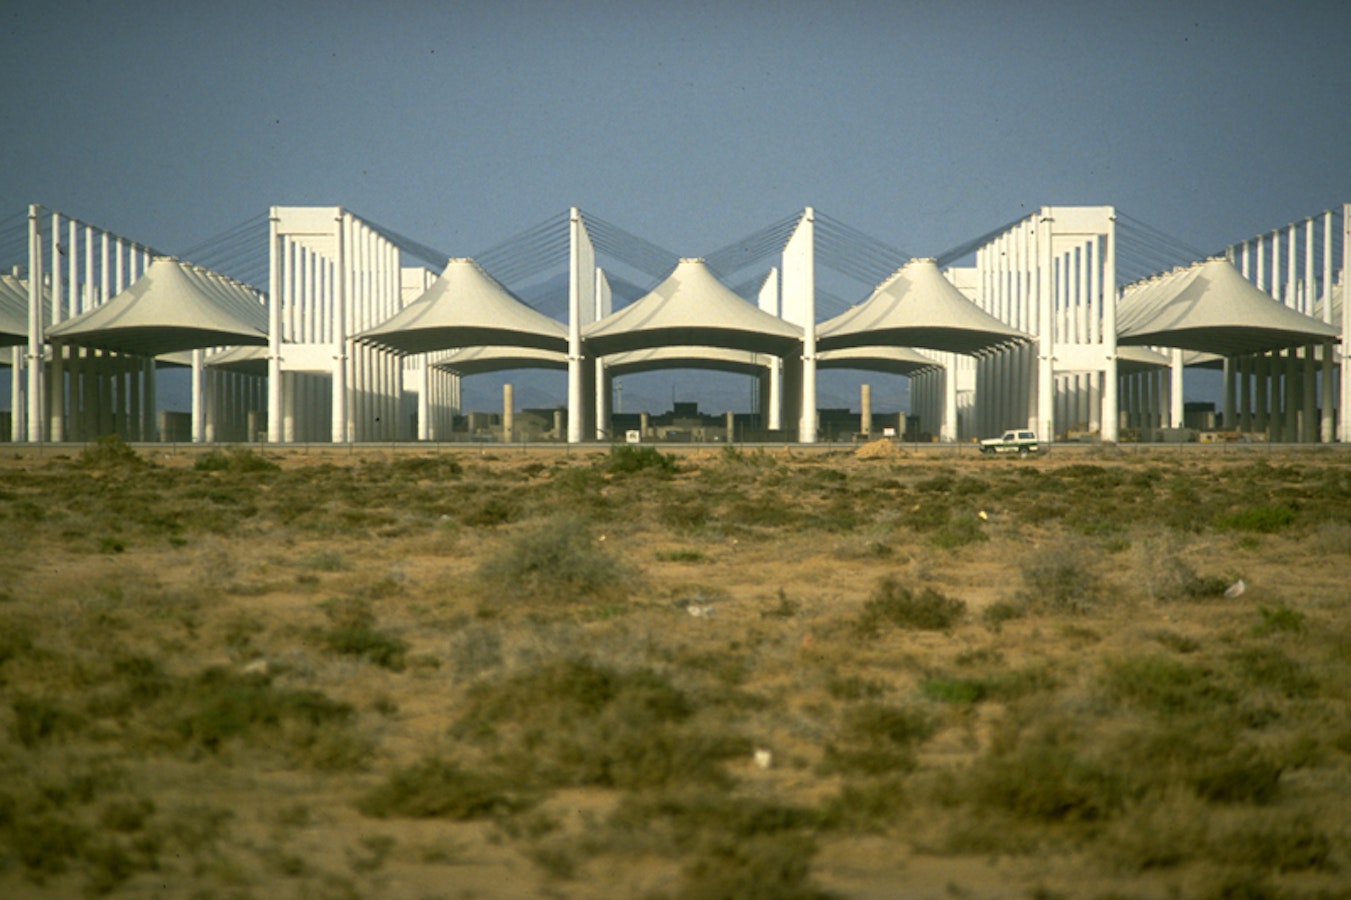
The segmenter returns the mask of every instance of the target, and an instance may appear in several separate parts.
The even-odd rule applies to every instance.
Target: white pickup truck
[[[1001,437],[979,441],[981,453],[990,454],[1009,454],[1016,453],[1020,455],[1025,455],[1038,452],[1039,448],[1038,442],[1035,432],[1028,430],[1008,430]]]

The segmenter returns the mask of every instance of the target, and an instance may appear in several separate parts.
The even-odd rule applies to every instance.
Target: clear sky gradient
[[[1351,6],[1343,2],[743,2],[356,2],[104,3],[51,1],[0,6],[0,83],[5,93],[0,134],[0,218],[38,202],[169,252],[179,252],[280,205],[337,205],[451,255],[472,255],[576,205],[682,256],[702,255],[809,205],[910,255],[934,255],[1045,205],[1106,204],[1206,252],[1351,199]]]

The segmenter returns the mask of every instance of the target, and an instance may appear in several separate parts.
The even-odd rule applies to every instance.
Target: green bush
[[[11,736],[25,747],[35,747],[44,742],[79,733],[87,724],[85,719],[58,701],[47,698],[17,694],[11,700],[12,719],[10,725]]]
[[[978,809],[998,810],[1028,820],[1044,822],[1094,822],[1107,819],[1119,810],[1125,798],[1125,786],[1119,774],[1078,755],[1069,747],[1060,745],[1054,736],[1045,735],[1030,739],[1021,739],[1010,747],[999,747],[977,760],[958,789]]]
[[[1259,636],[1280,633],[1298,634],[1303,632],[1305,628],[1305,617],[1303,613],[1283,605],[1272,607],[1258,606],[1257,611],[1261,620],[1254,628],[1254,633]]]
[[[318,691],[275,688],[266,676],[239,675],[220,668],[210,668],[181,684],[170,698],[175,710],[173,733],[181,743],[216,752],[234,740],[266,745],[276,740],[301,750],[312,743],[318,730],[333,726],[348,726],[355,712],[349,704],[337,702]]]
[[[1218,708],[1231,707],[1238,699],[1237,693],[1214,671],[1200,664],[1190,664],[1169,656],[1150,655],[1130,657],[1109,662],[1104,669],[1103,680],[1108,693],[1115,698],[1128,701],[1160,715],[1192,715],[1210,712]]]
[[[1069,544],[1046,548],[1031,554],[1023,561],[1021,568],[1023,587],[1021,598],[1032,608],[1059,613],[1085,613],[1099,605],[1107,595],[1107,590],[1100,576],[1089,562],[1091,550],[1071,541]]]
[[[1000,601],[996,601],[985,608],[981,614],[981,621],[992,630],[998,632],[1005,622],[1025,617],[1027,612],[1023,605]]]
[[[514,602],[531,600],[549,603],[585,600],[621,600],[634,585],[637,577],[634,572],[600,547],[588,525],[574,518],[565,517],[552,520],[515,538],[502,550],[486,559],[477,570],[478,582],[491,598]]]
[[[810,835],[791,833],[713,840],[685,867],[678,897],[690,900],[822,900],[831,896],[813,885],[810,879],[811,862],[817,850],[815,841]]]
[[[456,735],[494,750],[494,759],[513,777],[547,786],[659,787],[674,783],[726,783],[720,762],[730,756],[751,752],[746,742],[717,727],[695,722],[691,700],[665,678],[647,669],[622,670],[581,658],[554,660],[491,682],[480,682],[471,689],[466,709],[453,728]]]
[[[936,676],[924,680],[921,684],[921,693],[925,698],[939,702],[964,705],[974,704],[985,699],[988,692],[986,685],[979,680],[966,678],[957,678],[945,676]]]
[[[932,630],[948,630],[963,618],[966,607],[963,601],[949,598],[931,588],[924,588],[917,596],[888,575],[880,581],[872,596],[866,601],[854,627],[858,634],[876,637],[884,624],[909,629]]]
[[[952,549],[974,543],[988,540],[988,536],[983,532],[981,519],[977,515],[967,512],[948,520],[938,527],[931,539],[936,546],[945,549]]]
[[[135,450],[124,442],[120,435],[115,434],[102,437],[84,447],[77,463],[84,468],[106,468],[139,467],[145,465],[145,461],[137,454]]]
[[[359,657],[383,668],[398,672],[404,670],[408,645],[401,639],[368,626],[333,627],[322,633],[323,642],[330,651],[339,654]]]
[[[198,471],[217,471],[239,473],[273,472],[280,471],[280,465],[250,448],[232,448],[214,449],[196,459],[194,469]]]
[[[375,618],[368,602],[361,598],[344,598],[327,601],[322,607],[332,623],[331,627],[319,633],[320,638],[330,652],[360,657],[379,666],[395,671],[403,671],[408,646],[403,640],[375,628]]]
[[[439,455],[396,458],[390,465],[391,471],[398,474],[422,480],[450,480],[459,479],[463,474],[463,468],[459,461],[451,456]]]
[[[612,446],[604,467],[609,474],[631,474],[641,472],[647,472],[666,477],[676,474],[679,470],[675,456],[671,454],[663,454],[651,446],[636,446],[624,444]]]
[[[432,757],[392,772],[385,781],[365,794],[357,803],[357,810],[370,817],[445,818],[455,820],[468,820],[492,816],[525,808],[531,802],[494,776],[467,771],[452,763],[437,757]]]
[[[1306,813],[1272,810],[1251,815],[1228,827],[1219,829],[1209,843],[1209,855],[1222,862],[1247,868],[1285,873],[1312,870],[1333,869],[1334,843],[1327,830]]]
[[[932,719],[923,710],[892,707],[876,703],[864,703],[846,710],[838,740],[826,745],[824,771],[876,775],[909,771],[916,766],[915,748],[931,736],[937,728]]]
[[[1283,529],[1291,525],[1296,519],[1296,512],[1285,505],[1271,504],[1264,504],[1246,508],[1218,517],[1216,523],[1221,529],[1269,534]]]

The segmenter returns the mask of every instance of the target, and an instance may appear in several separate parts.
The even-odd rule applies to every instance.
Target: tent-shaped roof
[[[479,346],[462,348],[438,355],[432,361],[432,366],[467,376],[498,371],[518,369],[541,369],[566,370],[568,366],[566,351],[522,347]]]
[[[1230,356],[1274,350],[1337,338],[1337,329],[1280,304],[1243,277],[1227,260],[1219,258],[1197,263],[1125,289],[1117,309],[1118,344],[1166,346]]]
[[[1117,352],[1117,369],[1119,375],[1130,375],[1169,367],[1172,363],[1169,357],[1144,347],[1134,346],[1119,346]]]
[[[939,369],[944,368],[940,362],[908,347],[856,347],[845,349],[819,352],[817,363],[817,369],[855,369],[901,375],[910,375],[928,369]]]
[[[721,347],[689,346],[651,347],[649,348],[613,354],[605,359],[607,371],[615,376],[675,369],[694,369],[752,375],[762,372],[775,357],[743,350],[737,350]]]
[[[682,259],[668,277],[644,297],[585,328],[583,337],[590,352],[599,356],[656,347],[675,346],[708,346],[783,356],[795,352],[801,346],[801,329],[750,304],[716,279],[702,259]]]
[[[156,356],[176,351],[230,345],[266,345],[269,314],[254,290],[216,273],[174,259],[160,258],[132,285],[100,306],[49,329],[48,337],[62,342],[145,356]]]
[[[1015,340],[1026,340],[1028,336],[1004,324],[975,305],[944,276],[933,259],[916,259],[909,262],[880,285],[867,300],[842,314],[819,325],[817,331],[817,349],[823,351],[853,347],[886,345],[925,348],[967,354],[975,353]]]
[[[14,346],[26,344],[28,340],[28,313],[29,309],[28,282],[13,275],[0,275],[0,347]],[[44,322],[49,318],[49,304],[43,303]],[[49,296],[49,292],[44,288],[44,297]]]
[[[267,376],[269,368],[268,349],[262,346],[235,346],[207,356],[203,364],[210,368],[226,370],[243,374]]]
[[[387,321],[359,335],[358,339],[402,353],[422,353],[461,347],[490,346],[532,347],[544,350],[566,351],[568,342],[567,328],[564,324],[531,308],[515,296],[471,259],[450,259],[442,275],[425,293]]]

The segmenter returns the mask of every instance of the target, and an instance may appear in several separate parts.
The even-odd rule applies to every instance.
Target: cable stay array
[[[815,217],[816,225],[816,259],[819,264],[866,285],[871,289],[896,271],[910,259],[910,255],[837,220],[817,212]]]
[[[652,278],[654,285],[670,274],[679,262],[678,255],[595,215],[583,211],[582,216],[596,251]]]
[[[757,303],[760,290],[764,285],[769,271],[757,271],[750,276],[732,284],[727,285],[733,292],[752,303]]]
[[[268,213],[263,213],[244,221],[179,252],[177,258],[227,276],[265,293],[269,281],[270,261],[268,246]]]
[[[398,248],[402,254],[424,263],[436,271],[441,271],[450,257],[448,253],[421,243],[386,226],[372,223],[367,219],[363,219],[378,232]]]
[[[516,284],[548,270],[567,265],[569,256],[569,216],[567,212],[550,217],[473,256],[475,261],[504,285]]]
[[[706,254],[704,258],[709,269],[724,282],[749,268],[779,255],[802,219],[802,212],[795,212],[737,241]],[[763,274],[759,280],[763,282]]]
[[[1123,286],[1207,257],[1204,252],[1140,220],[1122,213],[1118,208],[1116,236],[1117,240],[1116,259],[1118,285]]]
[[[10,272],[14,266],[26,267],[28,262],[28,217],[26,211],[0,219],[0,265],[4,265],[4,272]]]
[[[815,293],[816,301],[816,314],[818,321],[835,317],[858,304],[847,300],[818,286]]]
[[[968,241],[962,243],[938,255],[935,259],[936,264],[941,268],[947,267],[960,260],[973,254],[979,249],[1001,235],[1007,232],[1025,220],[1028,216],[1024,215],[1017,218]]]

